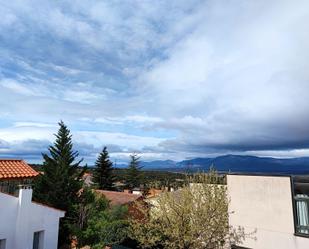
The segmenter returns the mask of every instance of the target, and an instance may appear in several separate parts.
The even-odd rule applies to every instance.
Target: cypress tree
[[[79,170],[78,168],[83,159],[76,161],[79,152],[73,150],[72,136],[66,125],[61,121],[59,124],[59,130],[55,135],[56,139],[53,145],[48,148],[49,154],[42,154],[44,162],[43,163],[43,172],[37,180],[35,184],[34,193],[34,198],[41,202],[59,209],[66,211],[65,217],[60,220],[59,240],[58,244],[61,245],[69,243],[70,229],[71,225],[77,218],[75,208],[78,203],[78,192],[82,187],[81,177],[85,170]]]
[[[142,183],[143,175],[141,171],[142,167],[141,165],[140,167],[140,158],[137,154],[133,153],[135,154],[130,155],[131,160],[129,165],[127,169],[126,183],[126,187],[132,190],[132,189],[136,187],[140,187],[141,183]]]
[[[114,187],[115,177],[113,173],[113,164],[110,160],[109,158],[109,154],[106,147],[104,147],[104,148],[98,157],[95,164],[95,168],[93,177],[93,181],[99,189],[112,190],[113,190]]]

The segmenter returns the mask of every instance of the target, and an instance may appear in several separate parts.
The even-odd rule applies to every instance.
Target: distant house
[[[96,194],[103,196],[108,200],[110,201],[111,206],[127,206],[128,208],[128,212],[131,217],[139,218],[142,216],[141,215],[137,208],[136,204],[137,202],[144,203],[144,199],[142,195],[130,193],[130,192],[125,190],[125,192],[110,191],[104,190],[96,190]]]
[[[38,173],[22,160],[8,160],[0,159],[0,249],[56,249],[57,247],[59,223],[59,219],[64,216],[65,212],[61,210],[55,209],[32,201],[32,190],[29,184]]]
[[[230,199],[229,210],[231,213],[229,219],[230,225],[237,227],[239,226],[244,228],[246,233],[256,232],[252,236],[246,239],[242,245],[235,245],[235,248],[264,249],[309,249],[309,176],[284,176],[280,175],[276,176],[266,175],[227,175],[227,186]]]

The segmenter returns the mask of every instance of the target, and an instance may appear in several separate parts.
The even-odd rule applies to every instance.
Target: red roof
[[[133,194],[129,193],[112,191],[102,190],[96,190],[96,193],[103,195],[111,202],[111,205],[123,205],[131,203],[138,200],[138,199],[142,198],[142,195],[137,194]]]
[[[0,159],[0,180],[8,179],[25,178],[31,178],[36,176],[40,174],[30,167],[27,163],[22,160],[14,159]]]

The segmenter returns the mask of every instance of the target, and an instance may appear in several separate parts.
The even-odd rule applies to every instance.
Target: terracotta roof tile
[[[27,163],[22,160],[14,159],[0,159],[0,180],[7,179],[26,178],[31,178],[36,176],[40,174],[30,167]]]
[[[143,195],[133,194],[129,193],[112,191],[100,190],[96,190],[96,193],[103,195],[111,202],[111,205],[123,205],[131,203],[143,197],[141,196]]]

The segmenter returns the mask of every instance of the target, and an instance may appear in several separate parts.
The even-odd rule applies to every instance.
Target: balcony
[[[16,196],[17,198],[19,191],[19,189],[21,185],[30,185],[32,184],[32,180],[30,179],[19,179],[17,180],[4,180],[0,181],[0,192]]]

